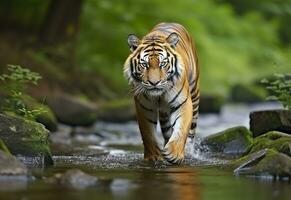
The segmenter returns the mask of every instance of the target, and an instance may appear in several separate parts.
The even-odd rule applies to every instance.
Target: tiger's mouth
[[[148,94],[152,96],[159,96],[163,94],[166,90],[167,89],[163,86],[146,86],[145,89]]]

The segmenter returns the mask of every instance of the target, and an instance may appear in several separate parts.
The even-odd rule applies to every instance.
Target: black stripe
[[[190,80],[192,80],[189,84],[190,86],[195,83],[195,79],[193,80],[192,81],[193,78],[191,76]]]
[[[160,45],[157,43],[153,43],[153,42],[149,44],[147,42],[146,44],[148,44],[148,45],[143,48],[144,50],[150,47],[156,46],[162,48],[164,47]]]
[[[142,108],[147,111],[153,112],[153,109],[149,108],[148,108],[139,101],[138,102],[141,107]]]
[[[167,118],[168,117],[168,113],[160,112],[159,113],[160,117],[165,118]]]
[[[197,127],[197,123],[196,122],[192,122],[191,126],[191,130],[196,128]]]
[[[192,97],[195,96],[199,96],[199,88],[194,88],[196,87],[192,88],[192,90],[190,92]]]
[[[149,97],[145,94],[143,94],[143,95],[146,100],[150,101]]]
[[[178,71],[177,60],[177,56],[175,55],[173,55],[175,60],[173,61],[175,61],[174,65],[175,69],[175,73],[174,76],[177,76],[179,78],[180,75]]]
[[[137,51],[136,51],[134,55],[131,57],[130,62],[130,68],[132,77],[137,81],[141,81],[142,80],[138,77],[136,72],[134,72],[134,68],[137,66],[134,66],[134,61],[136,65],[135,55],[136,56],[140,54],[140,50],[139,50]]]
[[[145,53],[148,52],[154,51],[161,52],[164,50],[160,49],[153,48],[151,49],[144,50]]]
[[[161,126],[165,125],[169,120],[168,118],[166,119],[159,119]]]
[[[151,123],[156,125],[157,123],[158,122],[147,118],[147,120]]]
[[[184,104],[185,104],[188,99],[189,94],[187,94],[187,98],[180,104],[179,105],[174,107],[170,107],[170,113],[172,113],[176,111]]]
[[[192,101],[196,101],[199,100],[199,95],[195,96],[197,97],[193,96],[191,97]]]
[[[184,87],[186,80],[185,78],[181,88],[174,98],[169,102],[170,105],[176,100],[181,93]]]
[[[165,127],[163,127],[161,128],[163,133],[168,131],[170,129],[174,127],[177,121],[181,116],[180,114],[175,120],[173,124],[169,126]]]

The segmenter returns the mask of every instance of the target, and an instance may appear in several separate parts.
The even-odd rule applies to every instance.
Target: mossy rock
[[[39,115],[36,117],[35,121],[40,123],[44,125],[48,130],[52,131],[56,131],[57,129],[57,121],[55,116],[51,109],[47,106],[41,103],[40,103],[35,99],[28,95],[23,95],[22,98],[23,102],[29,111],[30,110],[40,110],[40,108],[43,112]],[[7,98],[7,94],[0,94],[0,108],[6,104],[5,99]],[[15,110],[14,113],[18,113],[20,111]],[[1,114],[1,109],[0,112]]]
[[[247,175],[262,176],[269,175],[275,177],[273,178],[280,177],[278,178],[285,177],[290,178],[291,174],[291,158],[288,156],[275,150],[276,149],[264,149],[245,156],[232,162],[230,166],[234,167],[235,168],[234,173],[238,175]]]
[[[99,107],[99,112],[98,119],[102,121],[115,122],[124,122],[132,120],[135,120],[135,110],[134,103],[132,99],[120,99],[116,100],[111,100],[104,103]]]
[[[11,116],[0,114],[0,137],[6,145],[12,154],[20,158],[29,165],[37,165],[42,167],[52,165],[53,163],[49,146],[48,142],[49,132],[42,124],[15,116]]]
[[[267,95],[267,93],[265,89],[261,87],[254,84],[245,84],[247,85],[240,84],[236,84],[238,85],[234,85],[231,89],[230,96],[231,101],[236,102],[249,103],[260,102],[264,101]]]
[[[27,95],[25,95],[23,99],[25,104],[29,110],[42,109],[43,111],[43,113],[42,113],[36,117],[36,121],[42,124],[49,130],[53,132],[57,130],[57,126],[58,126],[56,117],[52,110],[46,105],[39,103],[38,101],[31,97]]]
[[[271,131],[254,139],[254,141],[252,145],[250,147],[247,153],[253,153],[262,149],[268,148],[277,150],[277,151],[285,154],[289,156],[291,156],[291,136],[287,134],[275,131]]]
[[[58,121],[65,124],[73,126],[89,126],[93,125],[96,121],[97,119],[98,111],[97,107],[94,103],[84,99],[82,99],[76,96],[73,96],[65,94],[58,94],[47,98],[47,103],[49,106],[54,112],[56,116]]]
[[[241,126],[237,126],[239,127],[234,127],[207,137],[202,141],[202,145],[206,145],[212,152],[227,154],[231,154],[238,155],[245,153],[253,143],[252,133],[245,127]]]

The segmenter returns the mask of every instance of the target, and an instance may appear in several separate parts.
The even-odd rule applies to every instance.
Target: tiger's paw
[[[162,154],[165,159],[170,163],[172,164],[176,164],[178,165],[182,163],[184,159],[184,147],[180,145],[180,144],[173,141],[166,144],[164,149],[162,150]]]
[[[164,160],[162,155],[161,152],[160,147],[159,149],[158,145],[153,145],[155,146],[151,146],[151,148],[147,147],[145,150],[144,155],[144,160],[148,161],[157,162],[155,161],[160,161]]]
[[[147,161],[152,162],[156,163],[155,162],[164,160],[163,156],[161,154],[159,155],[152,155],[144,156],[144,160]]]

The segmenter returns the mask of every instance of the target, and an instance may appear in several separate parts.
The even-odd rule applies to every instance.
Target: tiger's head
[[[177,53],[176,48],[179,41],[179,35],[173,31],[169,36],[165,37],[158,35],[152,35],[146,36],[141,40],[138,39],[138,37],[132,34],[128,36],[128,42],[131,52],[124,65],[124,73],[129,82],[129,84],[133,86],[133,90],[136,95],[143,93],[145,93],[151,96],[157,96],[161,95],[174,86],[176,80],[180,78],[182,74],[184,69],[182,60],[180,55]]]

